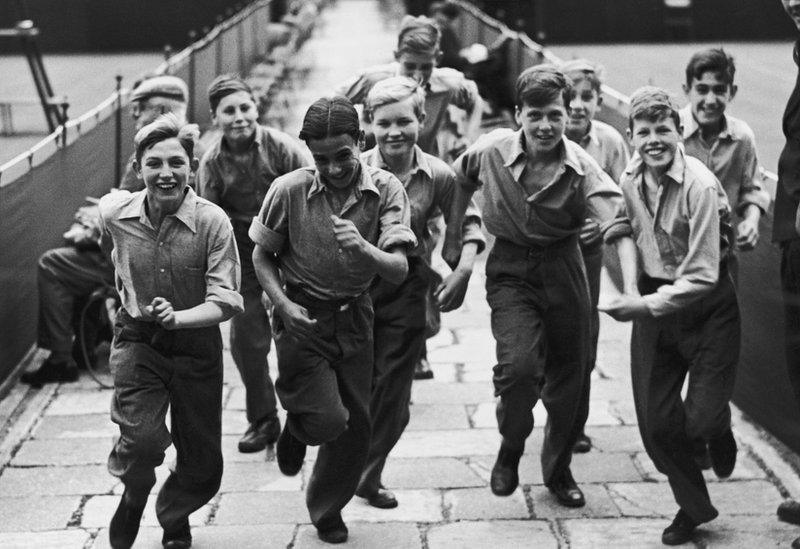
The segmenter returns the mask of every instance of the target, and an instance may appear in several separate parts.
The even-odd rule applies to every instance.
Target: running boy
[[[277,350],[279,375],[276,385],[279,399],[289,415],[277,445],[277,460],[282,473],[293,476],[301,470],[307,445],[321,445],[308,485],[306,499],[311,518],[321,540],[331,543],[344,543],[349,535],[340,512],[355,493],[369,449],[370,435],[369,409],[373,366],[373,310],[368,290],[376,275],[393,284],[401,284],[409,270],[405,252],[418,244],[409,226],[409,202],[401,183],[391,174],[364,164],[359,157],[363,137],[356,110],[345,97],[321,98],[307,110],[300,135],[312,153],[316,168],[302,168],[275,180],[248,232],[255,245],[253,259],[257,276],[275,307],[274,336]]]
[[[586,60],[578,59],[563,64],[560,68],[571,81],[572,89],[565,135],[578,144],[595,159],[602,169],[617,183],[629,159],[629,153],[623,138],[613,127],[601,121],[594,119],[602,103],[600,70]],[[585,392],[582,401],[588,412],[590,395],[591,373],[595,369],[599,331],[599,315],[597,309],[600,290],[600,281],[603,262],[603,247],[598,225],[588,218],[580,236],[581,250],[587,273],[591,302],[591,320]],[[581,424],[581,430],[573,451],[582,453],[590,451],[592,446],[591,440],[585,433],[585,426]]]
[[[739,352],[740,324],[735,288],[727,270],[727,245],[720,228],[729,210],[718,181],[702,162],[685,154],[680,144],[681,134],[679,111],[668,94],[659,88],[645,87],[632,94],[629,133],[636,154],[624,173],[621,182],[628,218],[638,250],[642,272],[638,284],[641,295],[629,291],[602,309],[618,320],[634,320],[631,344],[631,365],[633,392],[639,426],[645,449],[659,471],[667,476],[679,509],[674,521],[663,531],[662,542],[672,546],[690,541],[694,527],[719,515],[711,502],[702,473],[693,456],[692,441],[706,440],[714,470],[721,479],[730,475],[735,465],[737,448],[730,427],[729,401],[733,390]],[[681,399],[681,389],[687,374],[689,378],[686,400]]]
[[[172,442],[177,450],[176,464],[158,494],[155,511],[163,530],[163,546],[176,549],[191,547],[189,515],[207,503],[218,490],[222,476],[221,425],[223,369],[221,336],[218,325],[243,309],[239,288],[239,261],[231,225],[223,210],[196,195],[187,182],[198,165],[192,151],[197,127],[182,126],[175,115],[168,114],[141,129],[135,136],[135,170],[146,186],[145,191],[111,193],[100,200],[102,246],[111,256],[122,307],[116,317],[110,363],[115,379],[110,416],[121,432],[108,459],[108,471],[123,482],[125,489],[109,527],[110,547],[127,549],[134,543],[148,495],[156,480],[154,469],[163,462],[166,450]],[[171,422],[169,431],[164,420],[169,407]]]
[[[368,459],[356,494],[367,499],[370,505],[381,508],[397,507],[397,501],[393,494],[383,488],[381,476],[387,458],[409,421],[409,402],[414,369],[425,345],[425,301],[431,267],[429,261],[434,244],[427,223],[440,209],[449,220],[456,175],[446,163],[422,151],[416,144],[421,127],[425,121],[424,93],[416,81],[399,75],[379,82],[370,90],[366,100],[365,110],[377,142],[376,147],[362,154],[364,164],[389,171],[404,184],[411,206],[411,227],[420,245],[408,252],[409,274],[400,285],[378,278],[370,290],[375,311],[374,337],[375,365],[371,403],[372,437]],[[473,205],[461,228],[462,249],[460,262],[436,290],[437,307],[445,312],[461,306],[472,270],[475,256],[485,247],[478,210]]]
[[[245,311],[232,320],[230,331],[231,352],[245,388],[248,428],[238,444],[239,452],[258,452],[277,440],[280,430],[274,387],[270,377],[267,357],[270,346],[270,327],[261,289],[252,262],[253,243],[247,233],[253,217],[257,214],[267,192],[274,179],[301,167],[311,165],[311,160],[304,148],[290,136],[278,130],[261,126],[258,122],[258,113],[252,89],[240,78],[222,74],[209,85],[208,93],[213,122],[222,134],[203,156],[198,173],[198,194],[221,207],[228,213],[233,225],[242,266],[242,293]]]
[[[497,345],[497,364],[494,368],[495,393],[500,399],[496,410],[502,442],[491,476],[491,490],[498,495],[510,495],[518,485],[518,463],[533,427],[532,409],[540,396],[549,414],[541,457],[544,482],[562,506],[581,507],[586,502],[570,471],[572,449],[585,419],[581,398],[584,390],[590,307],[588,284],[578,244],[578,234],[587,217],[596,220],[606,237],[615,236],[623,265],[635,263],[635,247],[628,235],[631,229],[615,219],[624,206],[620,190],[580,146],[564,138],[571,87],[564,74],[549,64],[525,69],[516,82],[516,118],[521,130],[497,130],[480,139],[458,158],[454,166],[459,180],[443,253],[449,264],[456,263],[460,249],[460,221],[473,191],[482,186],[484,202],[484,219],[487,229],[497,240],[486,262],[487,298],[492,311],[491,326]],[[631,273],[625,271],[629,285],[633,283]]]

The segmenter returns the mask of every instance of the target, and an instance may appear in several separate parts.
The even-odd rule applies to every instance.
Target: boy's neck
[[[703,140],[707,142],[713,142],[722,133],[723,125],[723,117],[720,117],[716,123],[712,124],[700,125],[698,124],[700,135]]]
[[[243,140],[234,141],[226,140],[226,143],[230,152],[234,154],[243,154],[249,150],[255,140],[256,136],[255,130],[251,136]]]
[[[554,163],[560,161],[561,155],[560,147],[558,145],[547,151],[538,150],[540,151],[532,150],[530,147],[526,146],[526,151],[528,162],[539,163]]]
[[[410,171],[413,167],[414,155],[413,149],[404,155],[384,155],[381,151],[381,155],[390,172],[396,175],[399,174],[404,174]]]
[[[592,121],[589,121],[584,128],[570,128],[568,125],[565,131],[565,135],[571,140],[580,143],[589,133],[592,125]]]

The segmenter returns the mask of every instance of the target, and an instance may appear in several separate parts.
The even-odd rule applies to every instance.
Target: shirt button
[[[165,271],[164,267],[163,269],[162,267],[160,270],[161,273],[164,273]]]

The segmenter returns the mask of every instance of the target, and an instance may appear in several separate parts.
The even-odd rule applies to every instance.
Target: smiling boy
[[[693,457],[693,441],[706,440],[715,473],[723,479],[731,474],[735,466],[737,449],[731,430],[729,402],[733,389],[739,352],[740,324],[735,288],[727,269],[727,241],[721,238],[721,226],[728,213],[728,203],[717,179],[700,161],[685,154],[680,144],[681,130],[678,109],[668,94],[659,88],[647,87],[638,89],[631,97],[629,134],[635,153],[621,180],[628,218],[639,253],[641,272],[638,287],[640,294],[628,292],[601,309],[619,321],[634,320],[631,342],[631,372],[634,400],[643,443],[656,468],[667,477],[680,510],[662,535],[662,543],[675,546],[689,541],[696,526],[717,517],[700,468]],[[681,389],[688,374],[689,380],[685,402],[681,396]]]
[[[484,199],[483,216],[486,229],[497,238],[486,264],[486,288],[497,355],[493,381],[498,402],[497,416],[502,442],[491,476],[491,490],[497,495],[509,495],[519,486],[518,464],[533,425],[532,408],[540,397],[549,414],[541,456],[544,483],[563,506],[582,507],[586,502],[570,471],[572,450],[588,410],[580,404],[584,389],[589,329],[590,300],[587,280],[577,238],[587,216],[597,222],[609,241],[615,240],[623,265],[635,265],[635,252],[629,229],[615,219],[623,206],[620,190],[581,147],[564,137],[571,87],[564,74],[549,64],[526,69],[516,82],[516,118],[521,130],[497,130],[479,139],[453,164],[459,181],[442,254],[451,265],[457,262],[461,246],[460,222],[473,192],[481,187]],[[630,268],[623,272],[628,286],[634,283]]]
[[[276,309],[273,329],[277,352],[279,376],[275,387],[288,418],[277,444],[278,465],[283,474],[296,475],[302,467],[307,445],[320,445],[314,469],[308,481],[306,499],[311,519],[322,541],[342,544],[349,535],[340,513],[356,491],[370,445],[370,401],[373,365],[373,309],[368,290],[376,276],[398,286],[408,273],[406,250],[415,248],[417,241],[409,227],[409,202],[402,185],[393,175],[362,163],[359,148],[363,141],[356,110],[347,99],[341,96],[317,100],[306,113],[300,135],[313,155],[315,167],[299,169],[274,181],[248,233],[255,244],[253,259],[257,276]]]

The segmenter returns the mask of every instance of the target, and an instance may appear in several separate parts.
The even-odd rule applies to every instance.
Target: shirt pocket
[[[181,302],[182,308],[190,308],[205,302],[206,288],[205,277],[206,271],[205,267],[185,266],[179,269],[180,277],[176,290]]]

